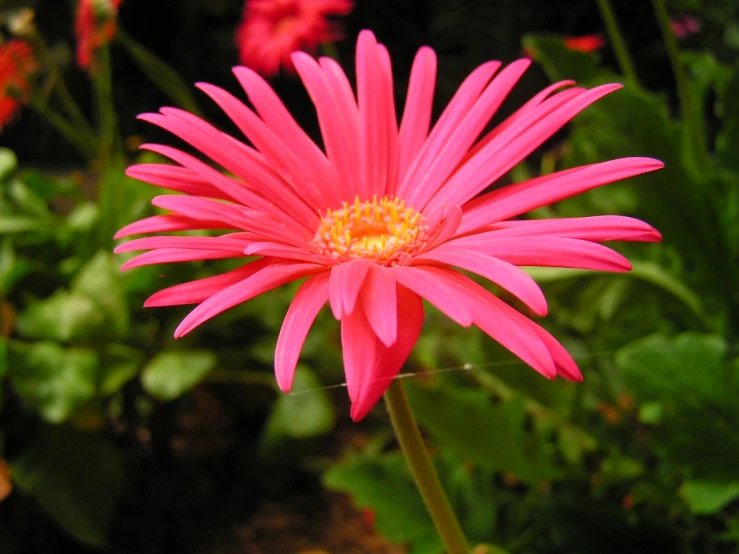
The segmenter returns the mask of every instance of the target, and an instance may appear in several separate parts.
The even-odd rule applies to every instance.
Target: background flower
[[[77,37],[77,62],[80,68],[89,69],[94,66],[94,60],[95,52],[102,46],[107,43],[115,36],[117,13],[122,0],[79,0],[76,14],[75,27],[75,33]]]
[[[37,70],[37,65],[32,48],[29,44],[21,40],[13,40],[5,44],[0,45],[0,131],[9,122],[18,111],[21,105],[26,101],[31,88],[29,79],[32,73]]]
[[[247,0],[244,6],[243,19],[236,33],[236,41],[239,51],[239,58],[243,64],[254,69],[263,75],[270,76],[278,73],[281,67],[290,71],[294,70],[290,54],[298,50],[314,53],[320,44],[340,40],[343,35],[339,25],[328,18],[347,15],[353,8],[352,0]]]

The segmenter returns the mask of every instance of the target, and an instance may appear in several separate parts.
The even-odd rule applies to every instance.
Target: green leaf
[[[491,403],[489,396],[483,391],[471,389],[432,388],[409,382],[407,390],[415,415],[422,427],[430,433],[436,442],[463,459],[469,460],[488,470],[507,472],[525,481],[532,482],[556,477],[560,472],[553,466],[551,448],[544,448],[544,442],[534,433],[526,430],[526,418],[522,402],[518,398],[495,405]]]
[[[407,469],[404,458],[398,454],[390,454],[377,458],[359,457],[331,468],[323,474],[324,485],[329,488],[350,494],[355,504],[361,508],[371,509],[375,515],[375,525],[378,531],[389,540],[395,543],[424,544],[427,554],[441,554],[443,548],[421,498]]]
[[[107,347],[102,353],[99,371],[98,388],[100,396],[109,396],[115,393],[137,374],[142,362],[142,355],[138,350],[122,345],[113,344]]]
[[[718,513],[726,506],[730,503],[739,498],[739,481],[727,482],[697,481],[687,481],[681,486],[680,491],[681,495],[687,503],[693,513],[707,515]]]
[[[639,403],[660,403],[665,411],[653,429],[654,446],[666,470],[697,480],[726,481],[739,481],[739,466],[735,462],[739,457],[739,435],[735,423],[739,418],[736,397],[739,392],[739,380],[736,372],[725,359],[727,345],[720,336],[686,333],[672,339],[661,336],[649,337],[626,346],[617,353],[616,361]]]
[[[83,267],[73,282],[69,291],[59,290],[46,299],[33,302],[18,318],[18,330],[23,337],[42,339],[51,339],[62,342],[68,342],[74,340],[90,340],[102,338],[121,338],[126,335],[129,325],[129,314],[121,278],[115,261],[110,254],[99,252]]]
[[[151,395],[161,400],[167,401],[172,400],[194,387],[216,366],[217,358],[213,353],[204,351],[182,351],[161,352],[144,367],[141,377],[142,386]]]
[[[25,260],[17,258],[15,252],[11,239],[6,237],[0,245],[0,297],[7,296],[19,278],[31,270],[31,264]]]
[[[15,172],[18,162],[17,158],[14,152],[7,148],[0,148],[0,182],[4,181]]]
[[[739,172],[739,160],[736,154],[739,149],[739,100],[736,93],[739,88],[739,63],[735,63],[730,75],[718,88],[717,110],[722,120],[723,125],[716,139],[716,155],[722,166]]]
[[[38,342],[30,344],[11,343],[9,350],[9,377],[17,393],[30,406],[36,409],[48,422],[59,423],[67,419],[81,405],[94,397],[97,389],[97,372],[98,356],[94,351],[74,348],[66,349],[56,343],[48,342]]]
[[[554,81],[567,80],[575,80],[579,82],[597,79],[610,81],[619,80],[615,74],[599,66],[597,56],[593,53],[587,53],[567,48],[564,43],[563,37],[529,34],[522,39],[523,46],[532,51],[537,62],[541,64],[549,77]]]
[[[37,219],[25,216],[4,215],[0,215],[0,234],[10,234],[30,231],[39,229],[39,222]]]
[[[297,439],[308,438],[322,435],[333,429],[335,422],[335,412],[327,392],[322,388],[322,383],[309,368],[301,365],[297,368],[294,379],[292,394],[280,394],[272,409],[265,432],[272,436],[278,435]]]
[[[106,547],[106,532],[123,489],[125,476],[123,462],[117,449],[102,437],[63,426],[43,426],[11,464],[13,479],[20,489],[33,496],[53,520],[67,532],[82,542],[95,547]]]

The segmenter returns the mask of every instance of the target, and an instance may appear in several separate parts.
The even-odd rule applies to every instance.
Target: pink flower
[[[83,69],[87,70],[91,68],[94,70],[95,62],[94,58],[97,51],[114,37],[116,30],[116,24],[118,8],[122,0],[79,0],[76,13],[75,26],[75,32],[77,39],[77,49],[76,53],[78,66]]]
[[[591,35],[564,37],[564,43],[568,49],[589,53],[598,50],[604,47],[606,43],[606,40],[604,36],[600,34],[591,34]]]
[[[317,313],[327,302],[340,325],[344,364],[353,420],[364,418],[406,361],[420,333],[424,317],[423,298],[461,326],[475,325],[546,377],[581,381],[581,372],[563,347],[546,331],[455,268],[479,274],[514,295],[539,316],[547,314],[547,303],[539,287],[519,266],[551,266],[622,272],[632,267],[621,254],[597,243],[608,241],[659,241],[659,233],[640,220],[619,216],[526,220],[511,218],[599,186],[662,168],[662,162],[647,158],[626,158],[570,169],[485,193],[488,186],[504,175],[587,106],[621,86],[613,83],[586,90],[564,80],[543,90],[492,131],[479,136],[531,62],[521,59],[503,68],[501,62],[487,62],[468,75],[434,126],[430,128],[437,60],[431,48],[420,48],[413,65],[401,125],[396,122],[390,55],[369,30],[360,33],[356,53],[357,97],[337,62],[297,52],[291,58],[316,107],[325,153],[299,126],[267,83],[253,71],[239,66],[233,70],[255,111],[218,86],[199,84],[247,136],[252,146],[230,137],[194,115],[171,107],[140,118],[172,132],[235,177],[229,176],[184,151],[168,146],[149,144],[141,147],[171,159],[177,165],[143,164],[130,167],[127,175],[182,194],[157,196],[152,204],[172,213],[137,221],[118,232],[117,238],[138,234],[205,229],[231,229],[221,236],[157,236],[134,239],[117,247],[116,253],[148,250],[124,263],[124,269],[153,264],[260,256],[229,272],[165,289],[148,298],[146,307],[197,304],[174,332],[178,338],[220,313],[288,282],[305,278],[288,311],[276,344],[275,373],[281,389],[289,392],[300,350]]]
[[[236,38],[241,63],[266,76],[278,74],[281,66],[290,71],[294,70],[291,58],[292,53],[299,50],[314,53],[320,44],[335,41],[343,38],[340,27],[327,18],[334,16],[344,16],[351,12],[353,5],[351,0],[247,0],[244,9],[242,23],[237,31]]]
[[[686,14],[681,14],[677,18],[670,20],[670,25],[675,36],[680,39],[686,38],[699,32],[701,28],[700,21],[694,17]]]

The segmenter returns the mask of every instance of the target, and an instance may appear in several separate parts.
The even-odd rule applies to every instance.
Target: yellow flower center
[[[355,258],[365,258],[386,266],[396,265],[419,253],[428,241],[428,229],[424,216],[411,207],[405,205],[403,200],[386,196],[379,199],[375,197],[370,201],[361,201],[357,196],[353,203],[344,202],[342,208],[334,210],[329,209],[321,219],[320,225],[314,236],[312,243],[321,254],[329,255],[342,261],[348,261]]]

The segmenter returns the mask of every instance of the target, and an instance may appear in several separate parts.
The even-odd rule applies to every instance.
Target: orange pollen
[[[418,254],[428,242],[428,229],[424,216],[400,199],[386,196],[379,199],[375,196],[369,201],[361,201],[357,196],[352,204],[344,201],[342,209],[330,210],[321,218],[321,222],[311,242],[321,254],[332,256],[344,262],[357,258],[364,258],[386,266],[397,265]]]

